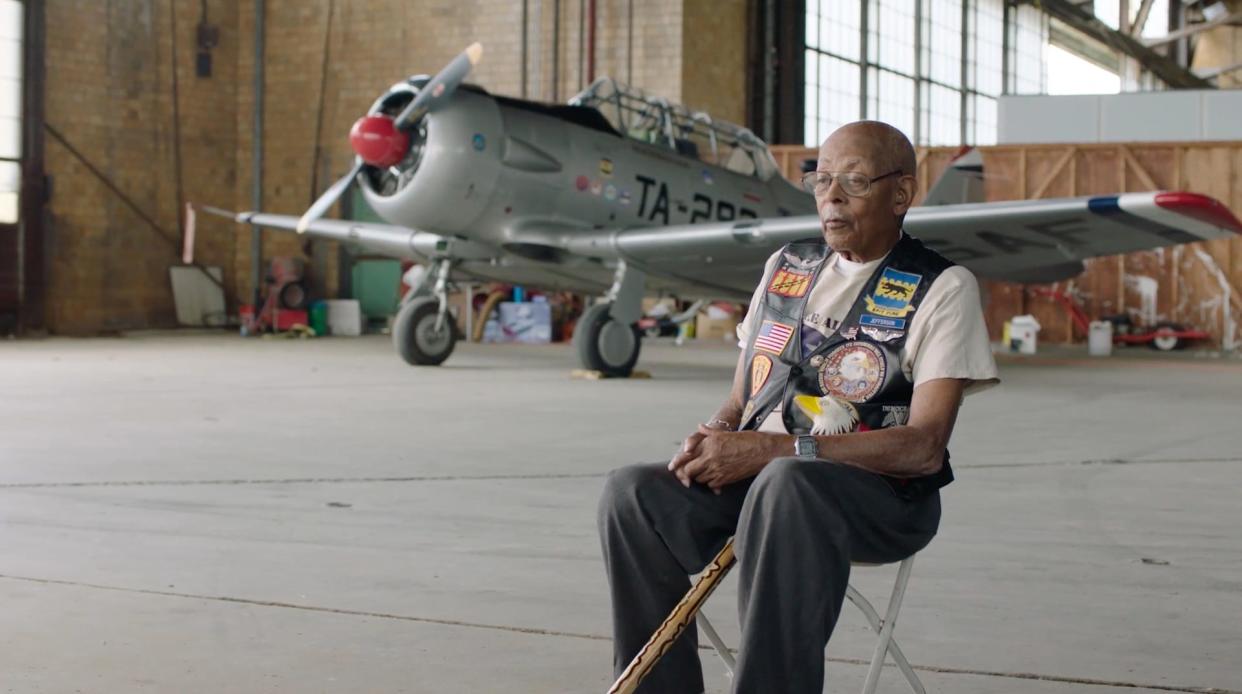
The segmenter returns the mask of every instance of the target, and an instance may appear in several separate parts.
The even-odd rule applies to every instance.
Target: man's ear
[[[912,205],[916,190],[916,180],[914,176],[908,175],[902,175],[897,182],[897,186],[894,197],[894,214],[902,216],[909,210]]]

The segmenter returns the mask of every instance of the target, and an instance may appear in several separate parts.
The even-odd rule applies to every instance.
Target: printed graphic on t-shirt
[[[840,326],[840,321],[829,316],[825,316],[817,312],[808,312],[804,317],[804,324],[815,328],[827,336],[835,332]]]

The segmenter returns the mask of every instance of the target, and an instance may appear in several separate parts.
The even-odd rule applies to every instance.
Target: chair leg
[[[711,624],[704,613],[701,610],[695,619],[712,644],[717,654],[723,662],[730,676],[734,673],[735,660],[731,652]]]
[[[863,694],[874,694],[883,665],[889,653],[902,672],[914,694],[925,694],[924,686],[904,655],[893,635],[901,604],[912,567],[913,557],[909,557],[901,562],[884,618],[882,620],[871,603],[851,586],[847,585],[846,597],[861,611],[878,637],[864,686]],[[698,613],[696,620],[727,669],[729,676],[733,675],[736,663],[732,654],[703,612]]]
[[[874,694],[885,659],[890,652],[915,694],[924,694],[923,685],[913,670],[893,637],[893,633],[913,561],[911,556],[899,565],[898,573],[886,612],[885,618],[882,622],[873,606],[852,587],[847,587],[847,596],[865,615],[873,629],[879,635],[864,686],[863,694]]]

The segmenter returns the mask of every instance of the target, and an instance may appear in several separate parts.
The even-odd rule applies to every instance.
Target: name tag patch
[[[894,330],[903,330],[906,326],[906,320],[903,318],[892,318],[865,314],[860,317],[859,322],[861,326],[880,328],[884,328]]]

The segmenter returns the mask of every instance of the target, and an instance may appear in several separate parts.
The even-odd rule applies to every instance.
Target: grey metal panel
[[[999,99],[997,144],[1076,143],[1097,141],[1099,117],[1099,96],[1004,96]]]
[[[1221,140],[1242,140],[1242,90],[1221,90],[1203,93],[1202,98],[1203,112],[1201,139],[1212,141]]]
[[[1200,111],[1201,105],[1200,92],[1165,92],[1161,93],[1137,93],[1113,95],[1100,97],[1100,125],[1098,142],[1175,141],[1191,141],[1200,139]]]

